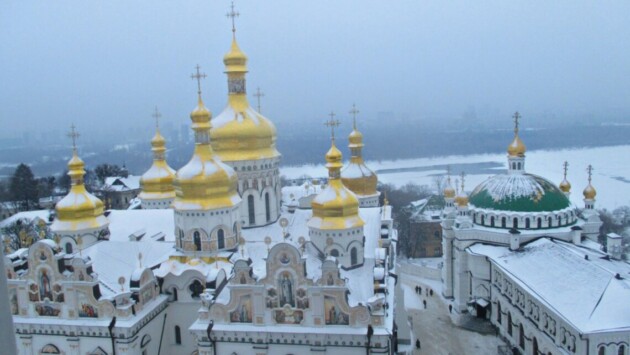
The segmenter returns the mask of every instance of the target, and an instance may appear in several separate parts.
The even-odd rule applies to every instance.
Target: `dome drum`
[[[578,215],[572,207],[557,211],[540,213],[531,213],[515,212],[480,209],[472,207],[471,212],[473,223],[480,226],[501,229],[536,230],[566,227],[573,225],[578,221]]]

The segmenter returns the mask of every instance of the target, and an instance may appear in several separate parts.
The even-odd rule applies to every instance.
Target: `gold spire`
[[[354,103],[349,113],[353,118],[353,129],[348,138],[351,155],[349,164],[344,168],[341,174],[344,185],[358,195],[365,196],[373,195],[377,193],[376,189],[378,181],[377,175],[366,166],[362,156],[363,141],[363,136],[357,127],[356,120],[359,111]]]
[[[166,141],[159,131],[159,119],[161,115],[156,105],[154,113],[151,116],[155,118],[156,132],[151,141],[153,156],[153,164],[141,177],[140,182],[141,188],[140,199],[144,201],[153,200],[158,200],[171,199],[175,197],[175,190],[173,184],[175,177],[175,172],[167,163],[165,159],[166,145]]]
[[[560,190],[564,192],[565,193],[569,193],[571,188],[571,185],[567,179],[568,165],[569,165],[567,161],[566,160],[563,164],[563,179],[561,183],[559,185]]]
[[[512,157],[525,157],[526,147],[518,135],[519,131],[519,120],[521,116],[518,112],[514,112],[516,113],[513,115],[515,127],[514,130],[514,139],[508,147],[508,155]]]
[[[325,125],[331,128],[331,147],[326,154],[326,166],[329,171],[329,175],[328,184],[324,190],[313,199],[311,203],[313,211],[313,216],[309,222],[309,225],[320,229],[337,230],[359,227],[365,224],[358,214],[359,208],[359,202],[354,193],[345,187],[340,178],[340,170],[342,166],[342,155],[335,145],[334,134],[334,129],[340,125],[339,120],[334,119],[335,114],[331,111],[329,120],[325,122]]]
[[[455,199],[455,203],[460,207],[464,207],[468,205],[468,197],[466,193],[465,192],[465,174],[463,171],[460,176],[461,178],[461,189],[459,193]]]
[[[73,155],[68,164],[68,174],[71,179],[71,188],[67,195],[56,204],[57,218],[52,228],[56,231],[78,230],[96,228],[108,225],[107,219],[103,216],[104,206],[102,201],[87,191],[84,185],[83,177],[85,176],[84,162],[78,157],[76,141],[79,135],[73,124],[68,135],[72,140],[73,151]]]
[[[210,209],[234,206],[240,202],[240,198],[236,192],[237,184],[237,176],[233,169],[226,165],[215,157],[210,142],[211,114],[202,101],[200,80],[207,76],[200,72],[200,68],[197,64],[195,74],[191,75],[192,79],[197,79],[198,89],[198,106],[191,112],[192,128],[195,133],[195,146],[193,156],[189,162],[177,172],[174,183],[176,195],[173,207],[183,210]]]
[[[588,178],[588,186],[584,189],[583,194],[584,198],[588,200],[594,200],[596,196],[596,190],[592,185],[592,173],[594,169],[593,169],[592,165],[589,164],[587,168]]]
[[[447,198],[454,198],[456,194],[456,190],[452,187],[451,182],[451,168],[449,164],[447,167],[447,178],[446,185],[443,191],[444,197]]]

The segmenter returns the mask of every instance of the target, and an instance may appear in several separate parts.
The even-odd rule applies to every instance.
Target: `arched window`
[[[177,289],[178,288],[174,287],[171,289],[172,301],[177,301],[178,299],[178,294]]]
[[[496,217],[492,216],[490,218],[490,226],[493,227],[495,226],[495,218]]]
[[[253,195],[249,195],[248,198],[248,206],[249,224],[251,225],[255,224],[255,212],[254,199]]]
[[[268,222],[271,220],[270,205],[269,193],[265,193],[265,199],[266,217],[266,221]]]
[[[542,218],[539,217],[537,220],[537,228],[542,228]]]
[[[40,353],[43,354],[60,354],[60,352],[58,348],[55,345],[51,344],[46,344],[42,349]]]
[[[523,350],[525,347],[525,338],[523,326],[522,324],[519,324],[519,345]]]
[[[225,242],[224,231],[223,229],[219,229],[217,232],[218,249],[224,249],[225,247]]]
[[[497,310],[496,319],[498,324],[501,324],[502,320],[501,306],[500,302],[497,302]]]
[[[333,249],[330,251],[330,255],[334,257],[339,257],[339,251],[337,249]]]
[[[525,223],[525,228],[528,229],[530,228],[530,219],[528,218],[526,218]]]
[[[517,164],[517,169],[520,170],[521,170],[521,164],[519,161]]]
[[[481,225],[485,225],[485,216],[483,215],[481,215]]]
[[[181,345],[181,330],[179,326],[175,326],[174,330],[175,334],[175,342],[177,345]]]
[[[502,217],[501,220],[501,226],[502,228],[506,228],[506,217]]]
[[[604,346],[600,346],[598,350],[598,355],[605,355],[605,348]]]
[[[66,254],[72,254],[72,249],[73,251],[72,244],[69,242],[68,241],[65,245],[65,250]]]
[[[190,284],[189,288],[191,295],[192,299],[198,299],[200,295],[204,290],[204,286],[202,284],[199,280],[195,280]]]
[[[507,327],[508,333],[511,337],[512,335],[512,317],[510,312],[508,310],[508,316],[507,323],[508,321]]]
[[[518,219],[519,218],[515,217],[513,219],[513,228],[517,229],[518,227]]]
[[[512,165],[512,169],[515,170],[516,170],[516,163],[513,162]]]
[[[356,265],[358,262],[357,248],[355,247],[354,246],[351,250],[351,265]]]
[[[548,227],[552,227],[553,223],[553,219],[550,215],[548,218]]]
[[[618,351],[618,355],[625,355],[625,344],[624,346],[623,344],[619,346]]]
[[[195,247],[195,250],[200,251],[201,249],[201,244],[200,233],[197,231],[196,230],[193,234],[193,238]]]
[[[538,343],[536,337],[533,337],[532,354],[534,355],[538,355],[539,353],[538,347]]]

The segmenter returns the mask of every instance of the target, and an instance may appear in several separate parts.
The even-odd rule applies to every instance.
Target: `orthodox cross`
[[[75,127],[73,123],[71,126],[71,131],[66,135],[72,139],[73,150],[77,151],[76,150],[76,139],[80,136],[78,132],[75,129]]]
[[[226,15],[226,17],[231,18],[232,24],[232,31],[234,35],[235,33],[235,19],[237,16],[238,18],[240,14],[234,10],[234,3],[232,0],[231,6],[231,10]]]
[[[326,121],[325,124],[327,126],[331,128],[331,137],[334,142],[335,135],[334,137],[334,129],[340,125],[340,121],[335,119],[334,120],[335,114],[335,113],[331,111],[329,115],[330,116],[330,120]]]
[[[206,77],[208,76],[204,73],[201,73],[200,70],[200,66],[198,65],[196,65],[196,74],[191,74],[191,79],[195,79],[197,80],[198,88],[198,95],[201,95],[201,85],[200,87],[201,79],[207,78]]]
[[[519,128],[519,120],[521,116],[520,115],[518,111],[513,115],[515,126],[515,130],[514,128],[515,134],[518,134]]]
[[[450,186],[451,180],[451,166],[449,165],[447,165],[446,169],[447,177],[447,181]]]
[[[592,171],[594,170],[592,166],[592,165],[589,164],[587,168],[588,175],[588,179],[589,185],[591,184],[592,176]]]
[[[465,174],[462,170],[460,177],[461,175],[461,192],[464,193],[465,176]]]
[[[353,127],[356,131],[356,117],[357,115],[360,111],[358,109],[357,110],[355,105],[353,102],[352,109],[352,110],[348,112],[353,116]]]
[[[159,129],[159,118],[162,117],[162,116],[158,110],[157,105],[155,108],[154,114],[153,112],[152,117],[154,117],[156,122],[156,128]]]
[[[261,112],[261,108],[260,101],[261,97],[263,97],[266,95],[262,92],[261,92],[259,87],[258,86],[256,92],[254,95],[257,99],[257,109],[259,113]]]
[[[569,165],[567,161],[566,160],[563,164],[564,178],[564,180],[566,180],[568,168],[568,164]]]

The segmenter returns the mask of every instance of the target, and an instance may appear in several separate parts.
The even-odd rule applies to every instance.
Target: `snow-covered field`
[[[565,160],[569,162],[568,179],[572,185],[571,201],[578,206],[583,206],[582,191],[587,184],[587,174],[586,169],[589,164],[593,164],[593,185],[597,191],[597,206],[610,209],[625,205],[630,205],[630,145],[619,146],[548,151],[542,150],[526,152],[526,171],[543,177],[557,184],[562,180],[562,165]],[[437,157],[388,161],[368,161],[367,165],[378,174],[380,182],[401,186],[411,182],[422,185],[434,186],[433,176],[445,174],[447,165],[452,165],[452,174],[457,175],[463,171],[467,173],[465,190],[469,191],[493,174],[506,170],[506,154],[480,154],[478,155]],[[281,168],[281,174],[290,179],[306,175],[313,177],[328,176],[324,164],[287,167]],[[366,153],[369,157],[369,148]],[[344,152],[346,159],[348,154]]]

